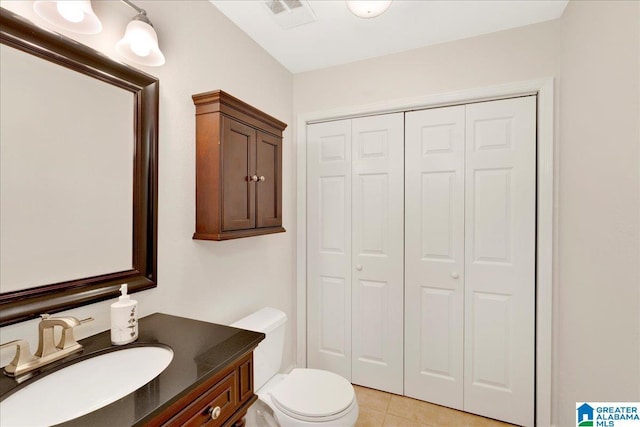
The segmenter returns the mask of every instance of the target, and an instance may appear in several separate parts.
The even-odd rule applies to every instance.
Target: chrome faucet
[[[82,350],[82,345],[76,342],[73,333],[73,329],[79,325],[93,320],[93,318],[89,318],[81,320],[71,316],[65,317],[52,317],[48,314],[44,314],[39,324],[39,339],[38,348],[34,354],[32,355],[27,341],[19,339],[0,345],[0,349],[17,346],[15,358],[3,369],[8,376],[15,377],[34,370],[74,353]],[[54,330],[56,326],[62,327],[62,333],[59,341],[56,345]]]

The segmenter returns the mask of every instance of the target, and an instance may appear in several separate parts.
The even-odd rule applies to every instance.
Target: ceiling
[[[312,0],[306,2],[316,20],[285,30],[277,23],[273,13],[265,4],[271,1],[247,0],[210,0],[215,6],[291,72],[296,73],[317,69],[426,46],[555,19],[561,16],[569,0],[444,0],[395,0],[384,14],[376,18],[368,19],[358,18],[347,9],[344,1]]]

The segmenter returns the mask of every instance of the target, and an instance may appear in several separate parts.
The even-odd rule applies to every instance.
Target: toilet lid
[[[294,369],[281,383],[277,385],[271,393],[272,401],[284,412],[296,417],[313,418],[324,418],[341,413],[351,405],[354,399],[354,391],[352,385],[344,378],[336,374],[327,371],[312,369]]]

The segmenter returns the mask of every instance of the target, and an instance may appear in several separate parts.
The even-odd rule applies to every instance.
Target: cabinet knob
[[[254,176],[250,176],[249,179],[254,182],[257,182],[259,178],[258,177],[257,175],[252,175]]]
[[[267,179],[263,176],[260,176],[259,179],[262,183],[263,182]]]
[[[457,272],[453,272],[449,275],[454,279],[458,279],[459,278],[459,274]]]
[[[212,420],[215,420],[220,416],[221,410],[222,409],[218,406],[214,407],[216,408],[209,407],[209,408],[208,412]]]
[[[359,264],[357,265],[356,266],[356,270],[358,271],[362,271],[363,267],[363,266]]]

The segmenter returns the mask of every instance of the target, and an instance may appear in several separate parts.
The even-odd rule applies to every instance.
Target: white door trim
[[[511,83],[483,88],[404,99],[392,100],[364,105],[339,108],[330,110],[297,114],[296,122],[297,178],[297,329],[296,361],[299,367],[306,367],[306,231],[306,127],[308,123],[351,117],[467,103],[524,95],[538,94],[537,151],[537,204],[536,269],[536,426],[552,426],[551,412],[552,406],[552,293],[553,289],[554,175],[554,81],[553,77],[535,80]]]

